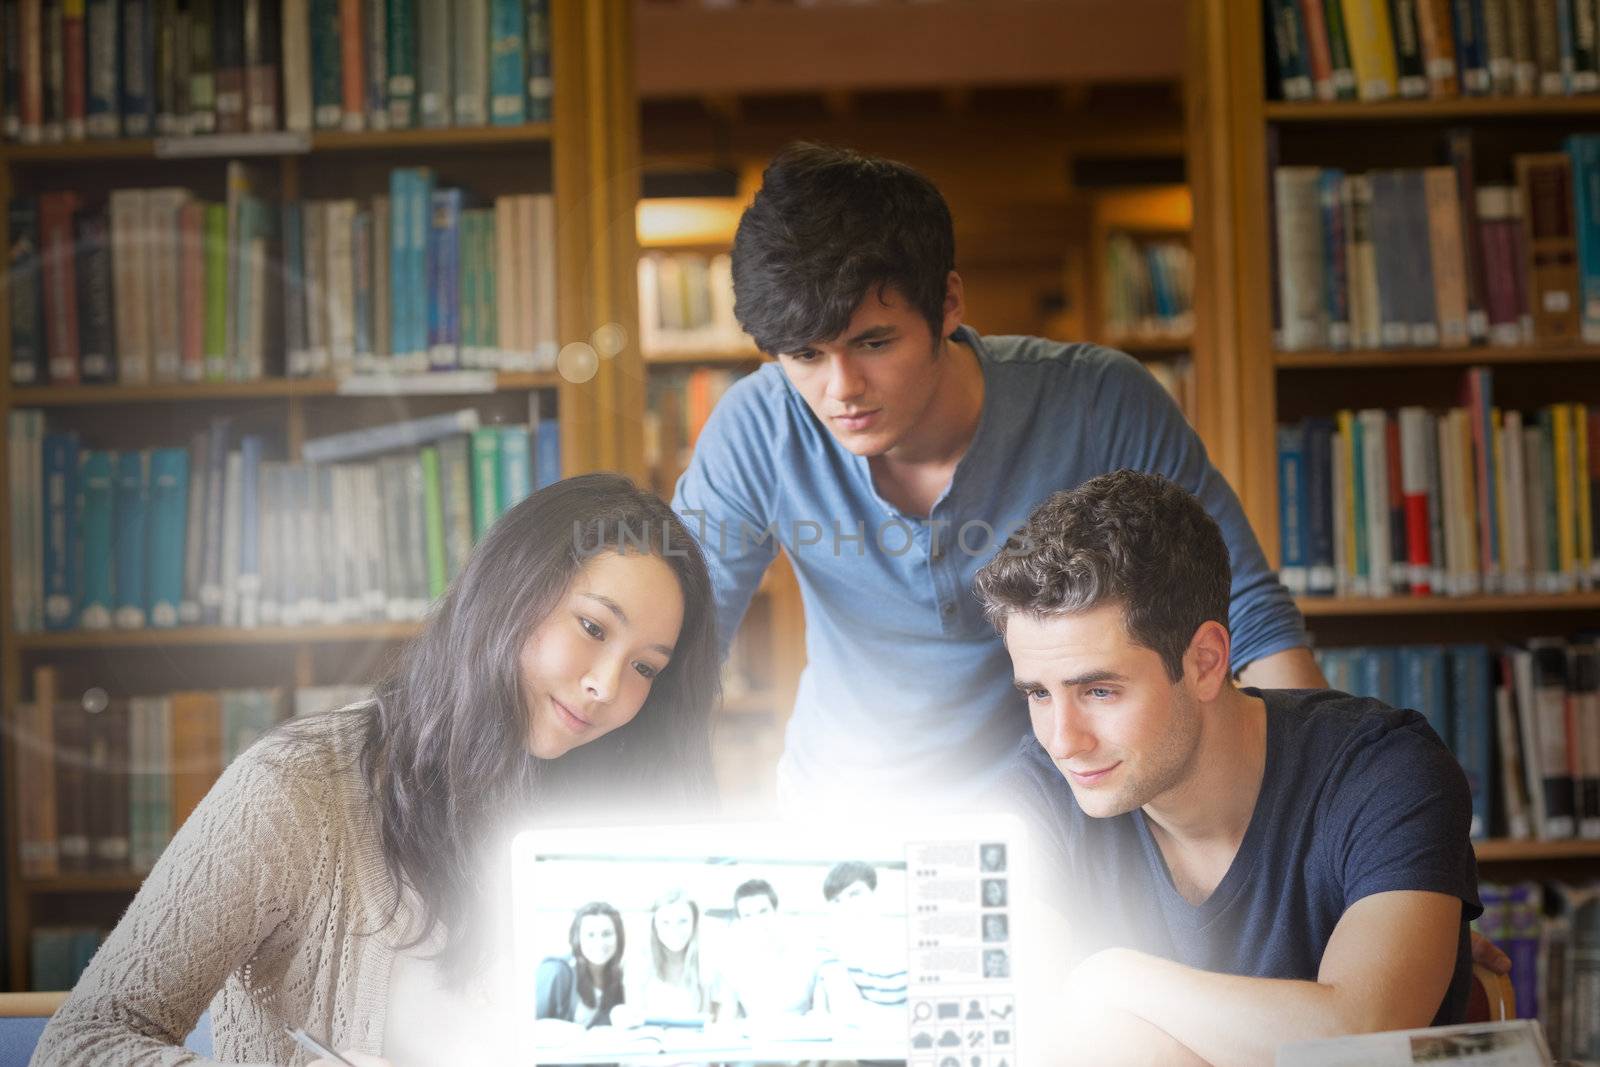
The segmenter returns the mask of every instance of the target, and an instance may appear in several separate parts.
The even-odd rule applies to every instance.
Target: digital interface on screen
[[[695,1062],[907,1061],[914,1067],[1014,1067],[1016,1026],[1012,950],[1016,919],[1010,898],[1014,843],[1006,836],[806,835],[748,828],[696,828],[571,847],[576,839],[535,833],[519,838],[517,858],[517,964],[531,1018],[528,1039],[538,1063]]]

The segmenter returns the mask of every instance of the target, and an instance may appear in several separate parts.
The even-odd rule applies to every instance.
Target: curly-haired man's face
[[[864,457],[884,456],[917,432],[937,393],[950,361],[938,358],[942,341],[960,325],[960,303],[947,314],[944,332],[936,339],[927,322],[898,290],[884,287],[869,293],[857,308],[845,330],[839,335],[778,356],[781,368],[818,419],[849,452]]]
[[[1120,604],[1105,604],[1078,614],[1046,618],[1016,613],[1006,619],[1005,639],[1018,688],[1027,698],[1034,733],[1070,786],[1080,809],[1090,817],[1103,818],[1124,814],[1155,801],[1181,784],[1195,762],[1201,731],[1199,706],[1182,682],[1173,683],[1156,651],[1134,643],[1125,629]]]

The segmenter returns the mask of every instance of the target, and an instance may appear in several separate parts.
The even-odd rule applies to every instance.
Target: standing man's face
[[[777,915],[772,900],[763,893],[738,899],[735,904],[737,919],[736,927],[740,936],[749,942],[759,944],[773,941],[776,936]]]
[[[916,430],[933,400],[948,363],[942,352],[944,341],[961,323],[961,282],[953,271],[941,334],[935,338],[927,321],[896,288],[882,287],[867,293],[841,335],[790,352],[778,353],[780,366],[813,413],[846,450],[861,457],[886,455]]]
[[[842,910],[851,911],[857,911],[864,910],[870,907],[873,897],[873,891],[865,882],[857,881],[852,883],[839,892],[832,900],[832,904]]]

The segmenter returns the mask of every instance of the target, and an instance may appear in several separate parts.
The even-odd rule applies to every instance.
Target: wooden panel
[[[842,4],[814,7],[761,2],[714,8],[691,3],[639,5],[636,59],[640,92],[644,97],[840,88],[930,86],[1105,81],[1171,81],[1179,78],[1183,61],[1182,0],[987,0],[983,2]],[[773,62],[772,41],[783,41],[782,62]]]

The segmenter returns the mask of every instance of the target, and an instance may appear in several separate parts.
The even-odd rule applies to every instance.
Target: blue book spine
[[[1281,567],[1280,579],[1289,592],[1300,596],[1308,591],[1308,561],[1306,519],[1306,480],[1303,427],[1299,425],[1281,425],[1277,431],[1278,475]]]
[[[77,624],[79,591],[77,570],[78,450],[76,434],[58,432],[46,434],[42,442],[42,472],[44,491],[42,514],[42,561],[44,585],[44,624],[47,629],[58,630],[70,629]]]
[[[121,132],[120,96],[121,92],[121,65],[117,0],[89,0],[86,12],[86,64],[88,72],[86,90],[86,132],[90,138],[116,138]]]
[[[116,489],[116,454],[108,451],[86,450],[80,465],[81,498],[82,592],[79,625],[88,629],[107,630],[112,625],[115,591],[113,563]]]
[[[1371,587],[1372,566],[1369,557],[1365,480],[1364,433],[1361,419],[1351,419],[1352,460],[1349,475],[1353,488],[1355,539],[1350,555],[1353,561],[1352,571],[1358,594],[1378,595],[1379,591]]]
[[[236,584],[239,600],[239,625],[247,628],[259,625],[259,598],[261,581],[260,554],[259,476],[262,454],[262,438],[258,435],[246,435],[240,438],[240,510],[239,569]]]
[[[394,357],[402,360],[399,366],[404,367],[404,357],[409,353],[405,331],[407,311],[406,305],[407,263],[406,259],[408,214],[405,209],[410,173],[401,167],[390,172],[390,259],[388,272],[391,351]]]
[[[149,457],[146,451],[131,451],[118,455],[114,555],[115,574],[114,623],[119,628],[132,629],[145,627],[147,619],[147,554],[146,550],[149,494]]]
[[[1325,418],[1306,419],[1303,430],[1306,477],[1306,526],[1308,546],[1308,593],[1332,595],[1336,590],[1336,574],[1334,556],[1334,524],[1336,511],[1333,506],[1332,471],[1332,446],[1334,431],[1332,420]]]
[[[1361,690],[1360,695],[1367,696],[1393,707],[1400,706],[1399,664],[1398,649],[1391,647],[1371,647],[1362,649],[1358,666],[1358,677]]]
[[[1350,346],[1352,327],[1348,302],[1348,265],[1346,261],[1345,217],[1343,209],[1342,192],[1345,176],[1340,169],[1323,168],[1318,175],[1318,194],[1322,226],[1324,303],[1328,321],[1328,337],[1331,348],[1341,349]]]
[[[1332,690],[1353,694],[1357,688],[1354,682],[1352,669],[1353,657],[1351,651],[1346,649],[1329,649],[1318,652],[1319,662]]]
[[[490,0],[490,103],[491,123],[498,125],[516,125],[527,121],[526,76],[526,25],[522,0]]]
[[[527,119],[533,122],[550,122],[552,111],[553,81],[551,75],[551,58],[549,24],[549,0],[527,0],[526,10],[527,54],[527,90],[528,94]]]
[[[1556,18],[1558,33],[1562,92],[1568,94],[1573,93],[1576,68],[1576,57],[1573,21],[1573,0],[1555,0]]]
[[[1587,343],[1600,343],[1600,138],[1593,135],[1575,135],[1567,139],[1567,150],[1572,160],[1580,281],[1579,285],[1582,339]]]
[[[429,283],[431,268],[431,205],[433,189],[433,174],[428,168],[415,168],[408,198],[409,254],[411,272],[408,298],[411,317],[409,328],[409,350],[413,355],[413,369],[420,371],[427,369],[429,354],[428,333]]]
[[[1492,89],[1484,47],[1485,20],[1481,0],[1452,0],[1451,20],[1460,81],[1462,92],[1467,95],[1486,94]]]
[[[1448,711],[1445,701],[1446,688],[1445,681],[1446,670],[1444,650],[1438,646],[1403,646],[1398,650],[1399,684],[1398,706],[1416,711],[1424,716],[1435,733],[1448,745],[1451,734]]]
[[[153,627],[167,628],[177,626],[179,609],[183,595],[189,479],[189,454],[187,448],[160,448],[152,451],[150,462],[150,507],[149,530],[150,622]]]
[[[429,342],[430,366],[435,369],[453,369],[459,366],[460,228],[462,194],[460,189],[437,189],[431,195],[429,242]]]
[[[354,348],[358,368],[369,366],[373,353],[373,252],[374,217],[370,211],[358,211],[354,217],[352,224],[353,243],[352,262],[355,278],[353,289],[354,305]]]
[[[154,84],[154,20],[151,0],[122,0],[122,68],[121,103],[123,134],[130,138],[153,137],[155,99]]]
[[[1494,740],[1496,729],[1489,649],[1483,645],[1462,645],[1449,648],[1449,676],[1448,703],[1452,710],[1451,734],[1448,740],[1467,777],[1471,794],[1472,814],[1470,833],[1474,839],[1487,838],[1491,824],[1491,805],[1495,783]]]
[[[541,489],[561,479],[560,423],[553,419],[548,419],[538,422],[534,461],[535,465],[535,489]]]
[[[524,425],[510,425],[500,427],[500,513],[502,514],[527,497],[531,490],[531,473],[530,438],[528,427]]]

